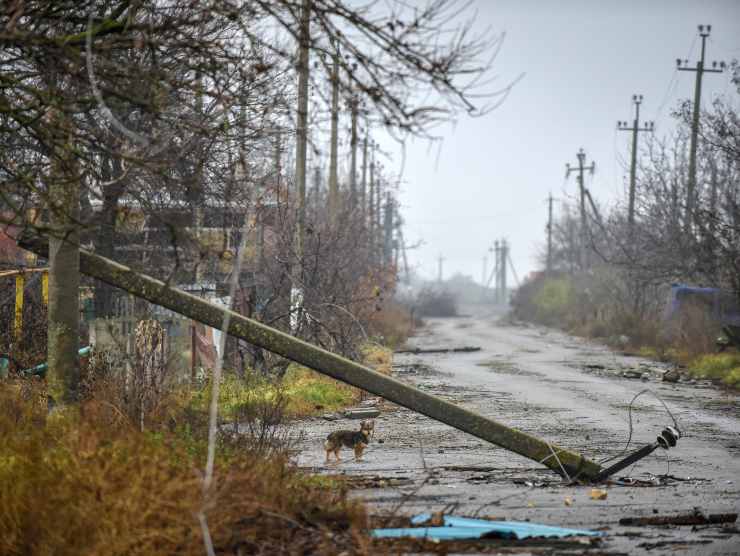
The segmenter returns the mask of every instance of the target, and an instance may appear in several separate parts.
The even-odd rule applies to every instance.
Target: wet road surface
[[[361,462],[354,462],[348,449],[341,464],[325,465],[322,441],[331,430],[357,427],[358,421],[314,419],[297,425],[304,432],[297,463],[316,472],[378,477],[383,487],[354,491],[378,512],[414,513],[439,510],[452,503],[458,515],[479,515],[581,528],[605,528],[609,534],[603,548],[612,553],[740,554],[740,538],[735,525],[696,527],[626,527],[618,525],[621,517],[667,515],[699,509],[708,513],[738,512],[740,505],[740,408],[737,395],[705,384],[676,384],[660,381],[667,366],[641,358],[618,355],[603,346],[545,328],[507,323],[494,314],[431,320],[408,343],[415,347],[481,346],[480,352],[394,356],[394,375],[429,392],[599,461],[622,452],[628,436],[628,404],[637,393],[650,388],[665,402],[678,421],[683,436],[674,450],[660,450],[618,475],[646,480],[663,473],[678,478],[663,486],[610,486],[606,500],[591,500],[589,486],[567,486],[557,475],[529,460],[391,403],[382,403],[382,414],[376,421],[375,437]],[[634,403],[632,413],[634,430],[631,449],[653,441],[665,426],[674,424],[659,400],[646,393]]]

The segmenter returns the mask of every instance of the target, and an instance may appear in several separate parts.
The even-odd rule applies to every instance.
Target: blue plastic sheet
[[[440,540],[453,540],[476,539],[484,537],[492,537],[514,539],[523,539],[539,537],[562,538],[572,536],[604,536],[603,532],[588,530],[564,528],[527,522],[494,521],[448,516],[444,516],[444,526],[434,527],[419,527],[388,529],[374,529],[371,534],[377,538],[398,538],[402,537],[425,538]],[[413,524],[421,524],[426,522],[431,518],[431,514],[420,514],[411,519]]]

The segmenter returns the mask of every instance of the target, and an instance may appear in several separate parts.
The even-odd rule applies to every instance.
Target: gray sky
[[[445,277],[459,271],[480,280],[483,256],[496,238],[507,237],[512,247],[512,256],[519,278],[538,268],[535,253],[544,243],[548,192],[559,198],[576,194],[575,179],[564,180],[565,162],[576,163],[576,151],[583,146],[589,161],[596,160],[597,174],[586,182],[597,202],[611,204],[624,190],[623,160],[628,160],[629,133],[615,131],[617,120],[633,120],[632,93],[644,94],[641,116],[655,121],[657,135],[668,131],[673,124],[669,113],[679,100],[693,96],[694,72],[676,72],[676,57],[687,58],[693,65],[699,54],[698,24],[713,25],[707,44],[707,61],[740,59],[740,0],[559,0],[477,0],[478,25],[506,32],[506,38],[493,70],[502,85],[525,73],[503,105],[482,118],[461,117],[456,126],[438,130],[445,137],[440,153],[426,141],[408,142],[401,202],[407,243],[422,240],[423,246],[409,253],[411,264],[426,278],[436,277],[437,256],[443,253]],[[704,75],[703,105],[716,95],[734,93],[728,72]],[[384,141],[384,148],[395,148]]]

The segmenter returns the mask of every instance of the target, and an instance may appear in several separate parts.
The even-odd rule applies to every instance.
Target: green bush
[[[571,313],[574,296],[574,290],[571,282],[568,278],[563,277],[559,278],[548,278],[543,281],[540,289],[535,294],[533,298],[537,321],[547,324],[558,325],[562,326],[565,322],[569,320],[569,314]]]

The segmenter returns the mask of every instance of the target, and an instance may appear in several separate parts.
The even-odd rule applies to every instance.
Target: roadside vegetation
[[[603,340],[614,347],[676,364],[691,376],[711,379],[728,386],[740,387],[737,349],[727,340],[720,355],[717,340],[722,335],[740,342],[740,190],[737,185],[740,177],[740,119],[737,112],[740,95],[740,65],[736,59],[728,68],[733,86],[698,112],[695,121],[693,103],[681,100],[673,109],[674,127],[668,134],[646,134],[640,150],[635,152],[634,189],[630,183],[615,206],[603,207],[594,202],[583,175],[579,175],[580,203],[561,198],[559,215],[547,225],[550,239],[540,258],[544,271],[531,275],[512,299],[514,316]],[[579,153],[581,163],[587,154]],[[690,153],[695,152],[695,167]]]
[[[290,464],[288,439],[280,432],[286,397],[254,397],[232,410],[243,418],[240,434],[229,434],[227,426],[220,435],[214,488],[203,498],[201,471],[205,465],[207,416],[195,403],[184,404],[186,393],[175,390],[157,403],[156,411],[146,414],[144,431],[139,429],[138,416],[127,415],[125,406],[118,406],[102,383],[79,407],[68,407],[47,414],[47,397],[43,381],[13,380],[0,383],[0,488],[0,553],[9,555],[42,554],[203,554],[203,531],[197,517],[202,511],[217,554],[308,554],[363,553],[366,546],[366,514],[361,504],[347,500],[346,491],[329,482],[316,481]]]
[[[711,380],[729,387],[740,388],[740,351],[727,346],[721,354],[716,341],[722,336],[721,324],[707,314],[706,308],[699,306],[686,306],[677,314],[667,319],[670,287],[655,287],[649,299],[641,305],[641,310],[636,311],[634,300],[619,274],[605,270],[587,275],[574,276],[567,273],[558,273],[551,276],[540,275],[526,282],[512,300],[513,316],[518,319],[558,328],[573,334],[602,341],[617,350],[675,364],[691,377]]]

